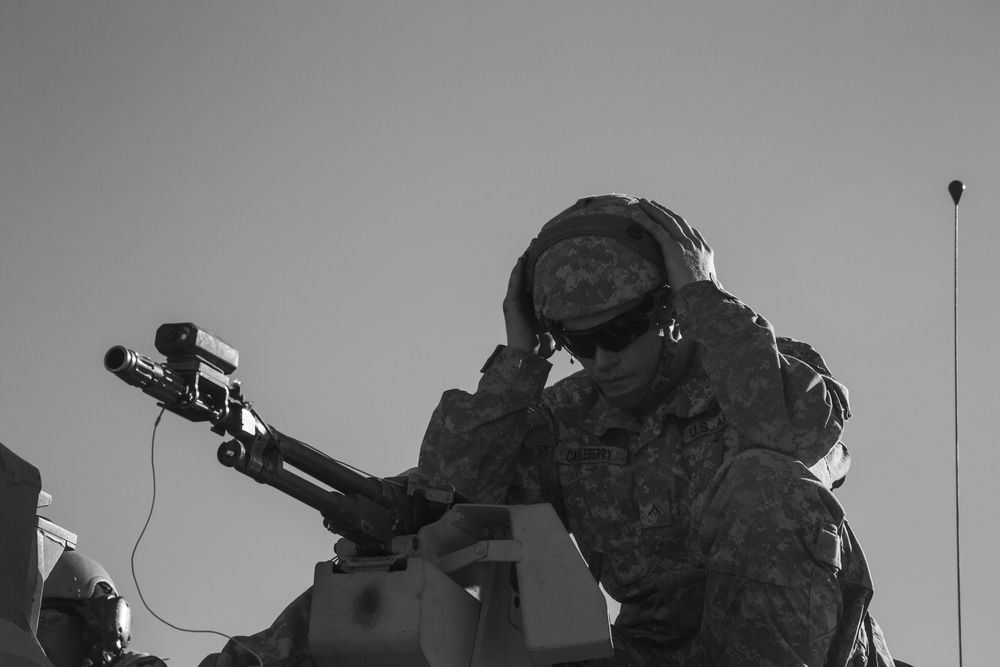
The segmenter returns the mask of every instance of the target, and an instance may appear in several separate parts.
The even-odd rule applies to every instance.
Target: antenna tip
[[[965,185],[959,180],[954,180],[949,184],[948,188],[955,205],[957,206],[965,189]]]

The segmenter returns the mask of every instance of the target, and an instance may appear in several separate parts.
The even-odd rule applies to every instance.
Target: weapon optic
[[[113,346],[104,356],[104,368],[156,399],[162,407],[193,422],[210,421],[212,432],[233,437],[218,448],[218,459],[222,464],[281,491],[321,512],[327,529],[356,543],[359,553],[390,554],[392,537],[413,534],[421,527],[436,520],[457,501],[452,487],[431,486],[427,479],[413,472],[404,478],[380,478],[362,475],[314,448],[282,433],[262,420],[243,395],[240,381],[229,377],[237,369],[239,353],[232,345],[190,323],[167,323],[157,329],[154,346],[167,360],[162,364],[123,346]],[[327,489],[284,468],[286,464],[336,490]]]

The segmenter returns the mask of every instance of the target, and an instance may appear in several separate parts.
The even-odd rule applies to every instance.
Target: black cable
[[[133,581],[142,603],[148,612],[155,618],[172,629],[182,632],[199,634],[214,634],[234,642],[252,654],[258,662],[260,667],[265,666],[262,657],[252,649],[233,637],[218,631],[207,629],[191,629],[180,627],[167,621],[152,610],[145,599],[137,578],[135,566],[135,558],[138,547],[150,523],[155,505],[156,495],[155,441],[157,428],[165,410],[165,406],[160,411],[154,422],[151,439],[150,461],[152,476],[152,495],[149,512],[143,527],[134,545],[131,556],[131,570]]]

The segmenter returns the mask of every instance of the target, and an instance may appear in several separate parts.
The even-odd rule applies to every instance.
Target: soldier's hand
[[[675,292],[691,282],[706,281],[717,282],[713,251],[699,231],[690,226],[681,216],[657,203],[641,198],[638,203],[645,215],[634,215],[633,220],[658,241],[663,252],[668,281],[672,291]]]
[[[519,258],[510,275],[506,294],[502,304],[507,337],[507,346],[532,352],[544,358],[551,356],[555,349],[554,341],[550,335],[543,332],[534,314],[530,296],[527,292],[526,267],[527,252]]]

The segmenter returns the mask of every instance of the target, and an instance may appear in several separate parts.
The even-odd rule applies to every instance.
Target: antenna
[[[954,280],[953,325],[954,349],[954,384],[955,466],[956,556],[958,640],[959,644],[959,667],[963,666],[961,580],[960,502],[959,453],[959,396],[958,373],[958,205],[966,186],[960,180],[954,180],[949,184],[948,189],[954,203]]]

